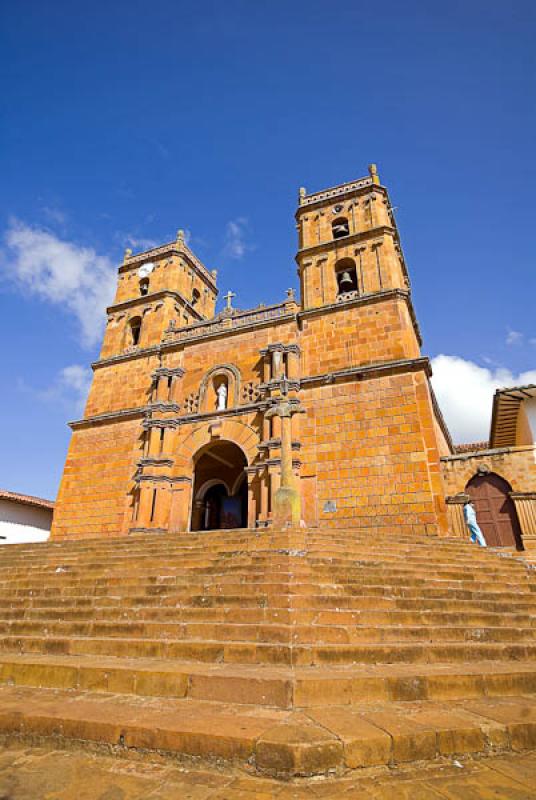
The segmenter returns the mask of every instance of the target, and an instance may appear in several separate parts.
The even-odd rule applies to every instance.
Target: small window
[[[172,397],[173,378],[172,376],[168,376],[167,381],[167,387],[168,401],[171,401]]]
[[[131,345],[136,346],[139,344],[141,333],[142,320],[141,317],[135,317],[130,320],[129,325],[130,329]]]
[[[148,278],[143,278],[139,283],[140,296],[146,296],[149,292],[149,280]]]
[[[160,428],[159,445],[159,455],[162,455],[164,447],[165,428]]]
[[[200,293],[197,289],[193,288],[192,296],[191,305],[195,307],[198,303],[200,299]]]
[[[332,222],[332,228],[333,238],[336,239],[344,237],[349,235],[349,224],[347,219],[343,217],[339,217]]]

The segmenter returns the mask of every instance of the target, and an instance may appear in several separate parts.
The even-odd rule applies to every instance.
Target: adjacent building
[[[54,502],[35,497],[3,490],[0,490],[0,545],[7,544],[15,544],[47,541],[50,535],[54,508]]]
[[[455,452],[441,459],[449,514],[449,526],[451,531],[461,536],[466,534],[462,511],[465,499],[470,496],[475,505],[478,519],[488,543],[493,546],[521,549],[536,549],[536,384],[498,389],[494,394],[489,441],[470,444],[455,448]]]

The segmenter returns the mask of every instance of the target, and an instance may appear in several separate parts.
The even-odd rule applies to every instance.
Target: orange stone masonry
[[[228,294],[226,308],[216,315],[216,272],[208,270],[189,249],[180,230],[176,241],[134,256],[129,250],[119,270],[117,294],[110,309],[100,359],[93,364],[94,378],[83,419],[71,424],[73,433],[55,511],[52,538],[59,539],[125,535],[148,531],[177,533],[212,527],[270,527],[275,524],[367,529],[395,535],[446,533],[447,521],[439,459],[448,449],[448,435],[430,389],[430,362],[420,352],[420,336],[411,301],[409,281],[388,194],[372,164],[367,177],[314,194],[301,190],[296,214],[299,248],[296,258],[300,283],[300,300],[289,290],[283,303],[243,311],[233,308]]]

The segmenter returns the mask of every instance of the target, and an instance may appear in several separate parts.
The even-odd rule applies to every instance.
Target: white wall
[[[536,443],[536,398],[531,398],[523,401],[523,405],[526,412],[527,417],[529,425],[531,429],[533,442]]]
[[[17,502],[0,499],[0,538],[0,545],[9,544],[45,541],[49,538],[53,512],[52,510],[30,506]]]

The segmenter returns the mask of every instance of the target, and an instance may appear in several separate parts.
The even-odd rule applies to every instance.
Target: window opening
[[[343,217],[339,217],[332,222],[332,230],[333,238],[336,239],[344,237],[349,235],[349,223],[347,219]]]
[[[131,343],[133,346],[137,346],[140,340],[141,332],[142,321],[140,317],[134,317],[130,322],[131,339]]]
[[[357,292],[358,290],[357,275],[355,262],[351,258],[341,259],[335,266],[335,268],[337,283],[337,295],[340,296],[344,295],[350,292]]]

